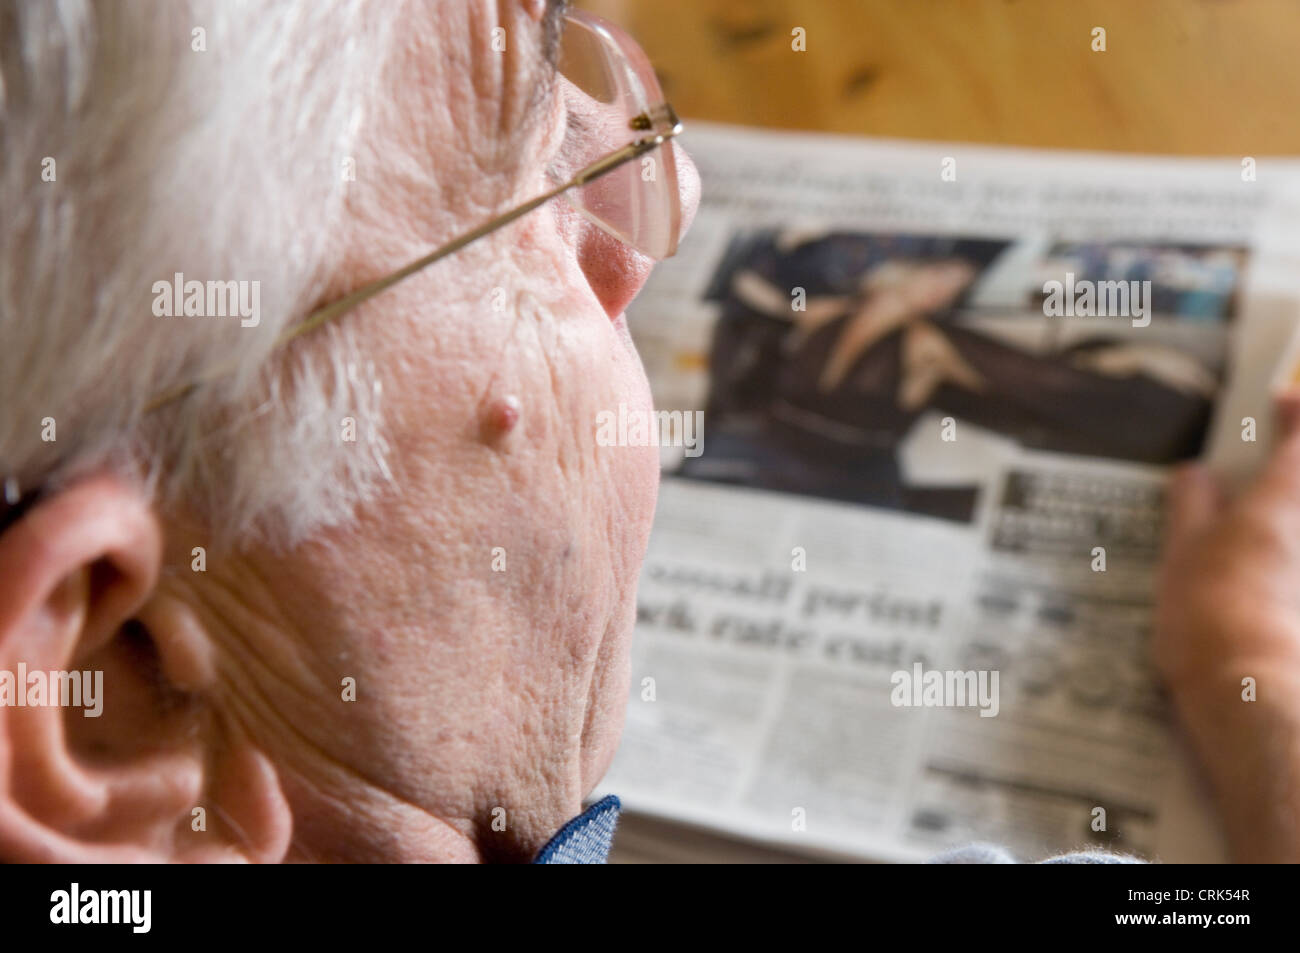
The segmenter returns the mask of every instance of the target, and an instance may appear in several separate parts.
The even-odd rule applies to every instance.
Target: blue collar
[[[540,851],[532,863],[538,864],[603,864],[607,862],[614,832],[621,810],[621,803],[615,795],[608,795],[590,806],[581,814],[566,823]]]

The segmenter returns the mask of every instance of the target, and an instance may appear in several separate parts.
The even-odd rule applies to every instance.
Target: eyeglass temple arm
[[[478,239],[516,220],[570,189],[582,186],[663,144],[680,133],[683,127],[671,107],[666,104],[655,111],[655,115],[668,121],[668,127],[657,134],[638,139],[586,166],[566,182],[486,222],[394,272],[360,287],[334,302],[313,312],[301,322],[282,333],[275,343],[276,350],[292,340],[311,331],[355,307],[415,273],[458,251]],[[146,414],[187,394],[199,386],[233,370],[233,363],[212,369],[201,378],[157,397],[145,407]],[[650,115],[643,114],[632,121],[635,129],[651,129],[653,121]]]

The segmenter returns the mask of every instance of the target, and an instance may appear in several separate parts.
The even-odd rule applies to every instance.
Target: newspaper
[[[652,385],[668,431],[702,411],[695,441],[661,435],[665,479],[642,578],[625,738],[601,789],[621,795],[626,809],[812,855],[911,862],[972,841],[998,842],[1027,859],[1096,846],[1173,862],[1221,860],[1225,853],[1202,786],[1147,660],[1165,481],[1173,463],[1202,456],[1230,481],[1241,480],[1269,448],[1269,394],[1298,314],[1300,167],[1280,160],[1141,158],[771,133],[693,124],[685,141],[704,180],[704,202],[678,256],[660,266],[628,315]]]

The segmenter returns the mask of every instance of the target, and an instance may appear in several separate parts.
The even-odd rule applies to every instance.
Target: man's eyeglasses
[[[567,10],[558,63],[568,113],[566,138],[548,174],[555,187],[463,234],[417,260],[322,307],[282,333],[276,344],[278,348],[343,314],[399,282],[564,194],[579,213],[612,235],[657,261],[674,255],[681,227],[681,205],[675,158],[669,141],[684,130],[674,110],[664,99],[655,72],[638,44],[620,28],[586,11]],[[148,413],[188,394],[234,368],[218,366],[198,380],[158,396],[145,408]],[[631,133],[631,141],[612,152],[601,154],[608,143]]]
[[[567,10],[558,67],[568,110],[567,134],[556,161],[548,171],[553,188],[463,234],[421,258],[322,307],[280,335],[276,348],[329,322],[412,275],[531,212],[563,194],[583,216],[622,241],[658,261],[675,253],[682,219],[676,165],[670,140],[681,133],[683,127],[671,106],[664,99],[652,66],[636,42],[619,28],[588,12]],[[0,493],[0,533],[15,521],[34,503],[40,491],[20,492],[16,479],[9,477]],[[158,396],[146,406],[146,414],[194,392],[198,387],[233,370],[232,366],[217,366],[197,380]],[[631,141],[612,152],[601,154],[608,143],[631,134]]]

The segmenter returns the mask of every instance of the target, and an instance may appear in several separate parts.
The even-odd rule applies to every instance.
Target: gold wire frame
[[[336,318],[401,281],[465,247],[469,244],[509,224],[571,189],[585,185],[664,144],[681,133],[684,127],[670,104],[665,103],[630,119],[628,128],[637,133],[654,132],[635,139],[627,145],[596,160],[576,173],[568,181],[509,210],[457,237],[426,255],[381,278],[368,283],[313,312],[300,322],[285,330],[276,340],[274,348],[278,350],[289,342]],[[200,378],[158,395],[146,405],[144,412],[149,413],[189,394],[202,385],[233,371],[238,362],[230,362],[210,370]]]

